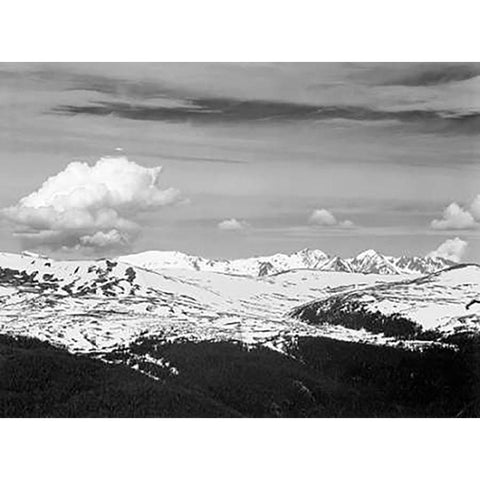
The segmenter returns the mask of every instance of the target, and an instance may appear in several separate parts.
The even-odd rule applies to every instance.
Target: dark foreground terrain
[[[140,341],[128,350],[109,355],[107,360],[120,360],[132,355],[139,359],[147,353],[150,357],[167,359],[179,371],[176,376],[154,363],[138,364],[141,369],[160,379],[156,380],[126,366],[108,364],[97,359],[74,355],[37,340],[0,336],[0,416],[5,417],[343,417],[475,417],[480,415],[480,342],[472,339],[459,341],[460,350],[434,348],[419,353],[384,347],[342,342],[323,338],[301,338],[291,349],[289,357],[265,348],[248,349],[236,343],[163,343],[153,338]]]

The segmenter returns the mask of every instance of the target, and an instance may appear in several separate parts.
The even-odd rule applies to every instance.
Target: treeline
[[[326,306],[317,302],[298,308],[293,312],[293,316],[314,325],[326,324],[335,325],[340,325],[350,329],[358,330],[362,329],[375,334],[383,334],[386,336],[408,340],[425,338],[433,339],[437,337],[429,332],[424,332],[421,326],[403,317],[397,313],[385,315],[377,311],[373,312],[367,310],[364,306],[357,302],[351,301],[346,302],[341,297],[330,301]]]

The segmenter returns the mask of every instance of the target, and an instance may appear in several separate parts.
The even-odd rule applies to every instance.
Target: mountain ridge
[[[446,339],[455,335],[478,332],[480,327],[478,320],[480,311],[477,300],[480,283],[480,265],[469,263],[456,265],[421,277],[357,288],[319,299],[294,308],[289,314],[294,318],[298,318],[312,324],[321,324],[325,323],[341,325],[356,329],[365,329],[373,333],[391,331],[395,331],[397,336],[405,336],[405,338],[430,339],[441,338]]]
[[[279,253],[267,256],[259,256],[229,260],[223,259],[209,259],[174,251],[158,251],[154,250],[116,257],[116,260],[151,270],[182,269],[254,276],[258,277],[266,276],[296,269],[314,269],[323,271],[396,275],[405,274],[413,274],[426,275],[458,264],[441,256],[408,256],[404,255],[397,257],[381,254],[372,249],[365,250],[354,257],[343,258],[339,256],[331,256],[319,249],[310,249],[306,248],[290,254]]]

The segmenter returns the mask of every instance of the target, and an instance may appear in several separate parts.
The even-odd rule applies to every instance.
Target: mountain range
[[[290,320],[286,314],[294,307],[346,289],[393,281],[413,276],[403,276],[322,271],[313,269],[297,269],[269,276],[230,275],[220,272],[178,268],[179,262],[169,263],[166,268],[155,271],[112,259],[58,261],[30,253],[18,254],[0,253],[0,333],[34,336],[77,352],[103,351],[125,345],[142,335],[160,334],[166,339],[186,338],[200,340],[240,339],[243,343],[267,343],[302,333],[315,337],[325,331],[302,322]],[[355,332],[336,331],[328,335],[345,337],[363,335]]]
[[[401,256],[397,257],[384,255],[371,249],[363,251],[354,257],[344,258],[337,256],[330,256],[319,249],[305,249],[289,254],[280,253],[269,256],[261,256],[241,259],[225,260],[208,259],[175,251],[150,251],[118,257],[118,261],[155,271],[167,269],[181,269],[201,271],[209,271],[237,275],[245,275],[259,277],[277,274],[283,272],[298,269],[311,269],[323,271],[391,275],[412,274],[426,275],[453,266],[456,262],[440,257]]]
[[[125,348],[140,339],[156,337],[163,342],[190,341],[235,341],[247,345],[259,345],[285,352],[297,337],[326,337],[344,341],[414,348],[422,348],[431,342],[436,343],[459,333],[477,334],[480,330],[480,311],[476,301],[480,286],[480,265],[452,264],[446,260],[431,258],[388,257],[369,250],[349,259],[330,257],[318,250],[303,250],[295,254],[227,261],[213,261],[176,252],[151,252],[114,259],[58,261],[30,253],[18,254],[0,253],[0,334],[35,337],[74,352],[100,355]],[[134,354],[129,360],[142,363],[152,361]],[[273,266],[270,273],[260,271],[267,263]]]

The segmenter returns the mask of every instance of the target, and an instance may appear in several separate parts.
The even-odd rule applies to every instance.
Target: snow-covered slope
[[[396,334],[378,327],[378,314],[389,321],[398,320],[400,327],[405,319],[419,325],[425,330],[435,330],[440,337],[458,331],[477,331],[480,308],[475,303],[467,312],[466,305],[480,293],[480,266],[458,266],[423,277],[416,274],[390,273],[391,260],[370,252],[355,258],[357,267],[369,271],[374,268],[381,273],[361,273],[349,271],[332,271],[327,269],[348,269],[349,264],[338,258],[330,259],[324,270],[312,268],[299,268],[261,277],[199,270],[183,255],[166,255],[167,267],[160,270],[155,263],[147,269],[115,260],[81,261],[56,261],[35,255],[0,254],[0,333],[28,335],[65,346],[72,351],[101,352],[127,345],[141,336],[157,335],[168,340],[180,339],[239,340],[254,344],[259,343],[277,348],[282,342],[300,335],[333,337],[353,341],[397,344]],[[356,324],[331,320],[346,313],[359,312],[376,328],[361,328]],[[320,252],[300,252],[289,265],[313,265],[324,260]],[[329,316],[328,321],[306,322],[302,311],[308,311],[310,316],[320,314]],[[274,256],[268,261],[277,268],[286,268],[287,256]],[[413,345],[421,339],[412,337],[407,339]]]
[[[313,324],[332,323],[351,326],[372,331],[397,331],[401,336],[421,338],[445,338],[454,334],[469,332],[480,332],[480,304],[471,301],[480,299],[480,265],[460,265],[419,278],[359,288],[315,301],[294,309],[291,315]]]
[[[427,274],[455,265],[450,261],[442,258],[420,257],[395,257],[382,255],[373,250],[367,250],[352,258],[330,257],[321,250],[305,249],[291,254],[280,254],[242,259],[226,260],[212,260],[196,256],[192,256],[179,252],[151,251],[120,257],[116,260],[151,270],[157,271],[170,268],[205,271],[212,271],[236,275],[265,276],[296,269],[312,269],[324,271],[351,272],[370,274],[396,275],[405,274]]]
[[[338,327],[319,329],[284,315],[294,307],[315,299],[351,289],[399,279],[395,276],[371,275],[341,272],[325,272],[314,270],[296,270],[272,276],[258,278],[181,268],[152,271],[116,261],[57,261],[29,255],[0,254],[0,332],[35,336],[66,347],[73,351],[100,351],[128,344],[139,336],[156,334],[170,339],[181,338],[204,339],[239,339],[248,343],[268,343],[301,334],[310,335],[325,335],[369,341],[368,335]]]

